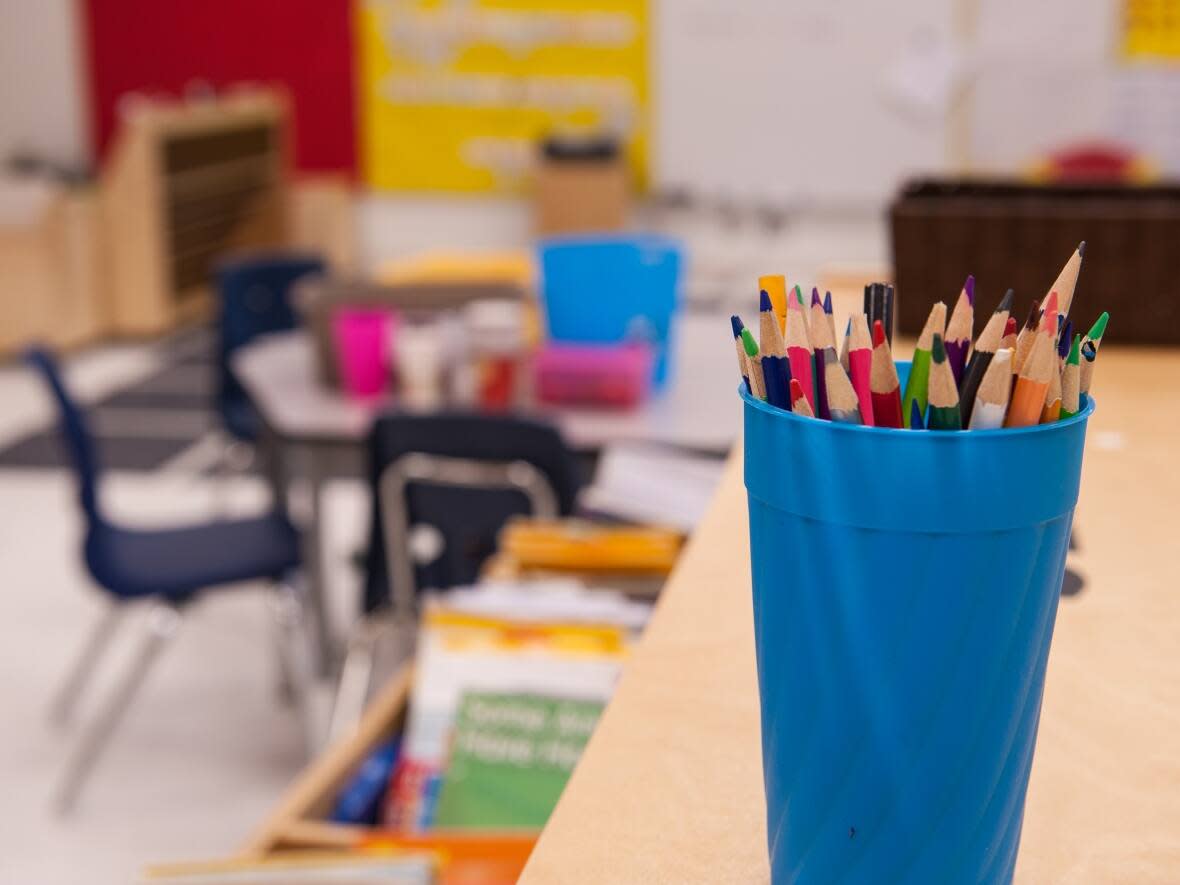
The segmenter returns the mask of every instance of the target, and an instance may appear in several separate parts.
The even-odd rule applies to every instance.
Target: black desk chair
[[[538,421],[509,416],[455,413],[431,415],[388,415],[377,420],[370,436],[370,476],[374,500],[371,534],[366,559],[364,618],[354,635],[342,673],[331,734],[338,735],[358,718],[368,692],[376,645],[393,630],[412,630],[416,621],[418,596],[425,590],[442,590],[475,582],[485,561],[495,552],[498,533],[509,519],[520,514],[552,519],[573,513],[578,489],[577,463],[556,429]]]

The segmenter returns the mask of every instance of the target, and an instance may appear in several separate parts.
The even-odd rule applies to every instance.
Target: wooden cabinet
[[[236,250],[279,246],[287,242],[287,107],[281,96],[268,92],[247,92],[205,102],[149,103],[128,109],[102,175],[102,215],[113,331],[126,334],[148,334],[163,331],[178,323],[207,316],[211,309],[210,279],[219,258]]]

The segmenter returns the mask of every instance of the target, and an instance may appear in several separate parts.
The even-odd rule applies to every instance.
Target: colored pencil
[[[1053,369],[1050,373],[1041,415],[1040,423],[1046,424],[1056,422],[1060,417],[1062,405],[1062,388],[1061,369],[1056,356],[1056,345],[1054,342]]]
[[[993,429],[1002,427],[1012,388],[1011,379],[1011,364],[1015,350],[1009,347],[996,351],[979,386],[976,400],[972,407],[969,429]]]
[[[1042,305],[1042,313],[1039,328],[1051,336],[1055,350],[1059,331],[1058,319],[1060,314],[1059,307],[1059,295],[1055,292],[1051,292]]]
[[[849,352],[852,324],[851,316],[847,323],[840,353],[840,358],[841,364],[846,374],[850,373],[849,360]]]
[[[749,329],[743,329],[741,338],[743,345],[749,371],[749,377],[752,393],[755,397],[761,400],[767,399],[763,375],[762,362],[757,343]]]
[[[805,393],[813,414],[816,409],[813,364],[813,351],[808,330],[806,314],[801,303],[801,292],[797,286],[793,297],[788,296],[787,319],[785,337],[786,350],[790,365],[791,378],[798,380]]]
[[[858,399],[852,384],[840,363],[834,347],[827,347],[823,352],[823,364],[830,417],[832,421],[841,423],[862,424]]]
[[[917,400],[911,401],[911,410],[907,427],[914,430],[921,430],[925,429],[922,410]]]
[[[1013,289],[1008,289],[977,339],[967,366],[961,386],[961,404],[963,424],[969,427],[970,415],[980,383],[995,353],[999,348],[1008,319],[1014,295]]]
[[[975,281],[973,275],[968,275],[947,323],[944,339],[948,360],[956,384],[961,386],[974,332],[974,301]]]
[[[959,394],[950,364],[947,351],[940,333],[934,333],[932,347],[929,386],[929,402],[926,425],[929,430],[962,430],[962,419]]]
[[[1062,396],[1060,418],[1064,419],[1074,416],[1080,409],[1080,354],[1081,334],[1073,336],[1071,344],[1062,375]]]
[[[762,364],[763,378],[768,403],[789,410],[790,406],[789,393],[790,372],[784,343],[778,320],[766,289],[760,291],[760,325],[759,348],[762,355]]]
[[[1060,297],[1059,310],[1062,315],[1069,315],[1086,247],[1086,242],[1082,241],[1068,259],[1048,292],[1056,291]]]
[[[826,291],[823,302],[823,309],[828,321],[831,337],[834,343],[836,339],[836,329],[833,309],[833,305],[830,291]]]
[[[1040,311],[1039,301],[1034,300],[1024,324],[1018,336],[1013,361],[1013,374],[1018,375],[1022,369],[1035,340]]]
[[[873,323],[873,344],[870,383],[873,416],[876,426],[902,428],[901,398],[897,373],[881,319]]]
[[[1094,355],[1081,363],[1080,386],[1080,392],[1089,395],[1093,374],[1094,362],[1104,334],[1109,318],[1109,312],[1103,312],[1083,339],[1083,344],[1087,341],[1093,345]]]
[[[851,320],[851,330],[848,357],[850,379],[859,401],[862,423],[868,426],[875,426],[872,392],[873,350],[866,319],[864,314],[854,314]]]
[[[1097,354],[1097,348],[1093,341],[1084,340],[1081,347],[1080,380],[1081,392],[1089,397],[1089,389],[1085,386],[1090,383],[1092,379],[1093,369]]]
[[[894,325],[894,310],[895,290],[893,285],[884,283],[883,310],[882,319],[887,338],[892,348]]]
[[[1009,315],[1000,344],[1000,349],[1006,348],[1010,348],[1015,352],[1017,341],[1017,333],[1018,325],[1015,317]]]
[[[760,275],[758,282],[760,290],[767,293],[773,307],[773,311],[778,321],[780,334],[785,334],[785,328],[787,304],[786,276],[779,274]]]
[[[739,371],[747,392],[752,395],[753,391],[749,375],[748,363],[741,334],[745,327],[738,315],[731,315],[731,326],[734,337],[735,348],[737,356]]]
[[[1057,346],[1057,353],[1063,370],[1064,365],[1069,353],[1073,336],[1073,324],[1070,319],[1066,318],[1058,335]]]
[[[827,420],[830,416],[826,392],[826,381],[824,367],[824,351],[828,348],[835,348],[835,342],[828,316],[824,313],[823,303],[819,296],[817,289],[813,288],[810,310],[811,319],[810,330],[810,337],[813,350],[816,412],[817,417]]]
[[[1058,369],[1053,337],[1043,329],[1037,333],[1033,346],[1017,379],[1005,421],[1004,427],[1024,427],[1039,423],[1044,407],[1051,376]]]
[[[810,405],[806,397],[806,392],[797,378],[792,377],[790,383],[791,411],[801,416],[808,417],[815,417]]]
[[[903,397],[902,413],[906,428],[910,426],[909,422],[912,411],[911,404],[917,402],[920,413],[925,414],[933,337],[936,333],[941,336],[945,333],[946,305],[942,302],[936,302],[932,308],[917,340]]]

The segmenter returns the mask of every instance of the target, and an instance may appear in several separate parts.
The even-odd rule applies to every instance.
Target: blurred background
[[[989,308],[1010,285],[1024,300],[1041,295],[1082,238],[1089,248],[1075,303],[1087,322],[1118,299],[1121,343],[1175,345],[1177,293],[1166,239],[1180,220],[1180,3],[1173,0],[827,2],[607,0],[4,0],[0,10],[0,651],[7,727],[0,739],[0,877],[7,881],[132,882],[152,863],[275,852],[295,844],[336,851],[384,840],[455,853],[431,833],[458,828],[474,835],[457,852],[486,864],[470,881],[512,881],[531,839],[478,840],[506,827],[539,832],[683,543],[704,511],[740,424],[728,314],[754,319],[757,276],[771,272],[835,298],[838,328],[870,280],[897,285],[899,337],[916,335],[931,300],[954,298],[971,271]],[[563,764],[508,777],[479,752],[481,729],[517,716]],[[397,870],[373,870],[374,881],[431,881],[439,870],[412,858]],[[587,724],[563,745],[544,744],[556,721]],[[592,661],[567,659],[570,642],[594,645]],[[525,622],[534,636],[520,660],[514,630]]]

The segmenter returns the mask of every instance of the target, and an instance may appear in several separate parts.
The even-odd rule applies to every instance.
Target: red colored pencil
[[[879,319],[873,325],[873,345],[870,375],[872,407],[876,426],[899,428],[903,426],[899,380],[883,325]]]
[[[788,293],[785,341],[790,368],[791,377],[799,381],[813,414],[815,414],[815,393],[812,363],[813,351],[808,330],[807,318],[801,300],[801,293],[797,285],[793,293]]]
[[[791,411],[801,416],[808,417],[815,417],[806,398],[806,392],[797,378],[792,377],[790,384]]]
[[[850,328],[848,353],[849,375],[859,402],[862,423],[867,426],[875,425],[871,388],[872,362],[873,351],[865,314],[855,312],[850,321]]]

